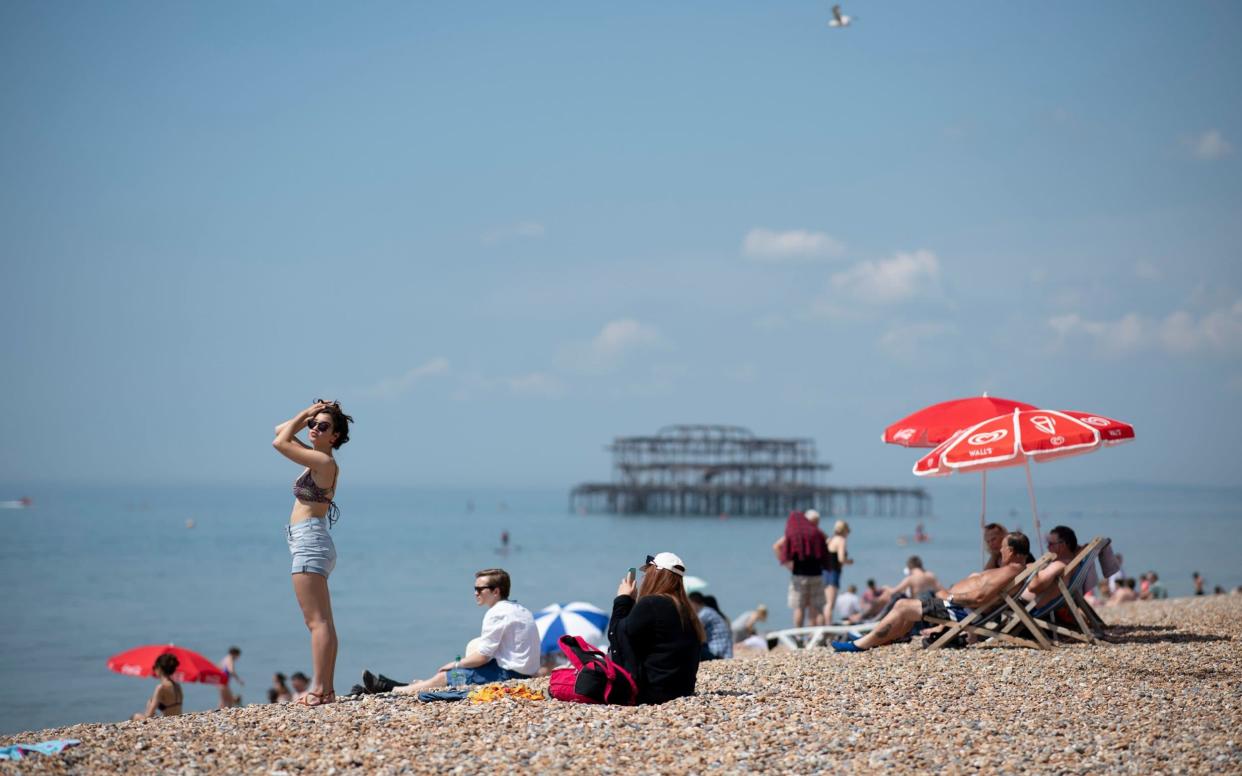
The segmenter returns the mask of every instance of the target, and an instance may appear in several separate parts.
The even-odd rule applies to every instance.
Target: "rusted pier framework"
[[[613,483],[582,483],[570,493],[570,510],[633,514],[750,515],[783,515],[793,509],[817,509],[825,515],[929,515],[931,497],[921,488],[829,486],[822,482],[831,465],[818,462],[814,440],[802,438],[783,439],[755,437],[748,429],[735,426],[678,425],[663,428],[655,436],[619,437],[608,448],[613,454]]]

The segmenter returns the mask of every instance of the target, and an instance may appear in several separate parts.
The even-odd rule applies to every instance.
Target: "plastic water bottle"
[[[456,658],[454,668],[448,674],[448,686],[452,688],[458,688],[464,686],[464,676],[459,667],[461,659],[460,654]]]

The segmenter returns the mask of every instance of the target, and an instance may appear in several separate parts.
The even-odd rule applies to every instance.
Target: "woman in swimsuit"
[[[850,530],[847,522],[838,519],[835,524],[832,538],[828,540],[826,557],[823,566],[822,579],[824,587],[824,595],[823,624],[832,626],[836,599],[840,584],[841,574],[845,565],[854,563],[847,555],[847,540]]]
[[[351,417],[345,414],[337,403],[317,400],[313,405],[277,427],[273,445],[278,452],[306,469],[293,485],[295,500],[286,533],[292,560],[293,587],[310,634],[314,679],[307,693],[297,701],[303,705],[314,706],[335,702],[334,671],[338,645],[327,582],[337,558],[336,550],[328,529],[336,522],[338,511],[333,498],[340,473],[332,452],[348,441]],[[304,427],[309,430],[309,445],[297,438],[296,434]]]
[[[156,660],[153,667],[153,672],[160,682],[148,702],[144,713],[135,713],[131,719],[135,720],[154,717],[158,713],[164,716],[173,716],[182,714],[183,695],[181,686],[171,678],[179,666],[179,659],[171,654],[162,654]]]

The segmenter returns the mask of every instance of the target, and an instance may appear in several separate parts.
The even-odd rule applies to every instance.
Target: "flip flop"
[[[335,692],[331,691],[320,693],[316,693],[308,691],[300,698],[296,702],[296,704],[308,707],[316,707],[336,702]]]

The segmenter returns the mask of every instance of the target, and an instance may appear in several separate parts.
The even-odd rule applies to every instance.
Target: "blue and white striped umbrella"
[[[608,613],[588,603],[575,601],[567,604],[552,604],[535,613],[535,621],[541,637],[541,655],[559,650],[558,641],[563,635],[579,636],[596,646],[600,646],[607,628],[609,617]]]

